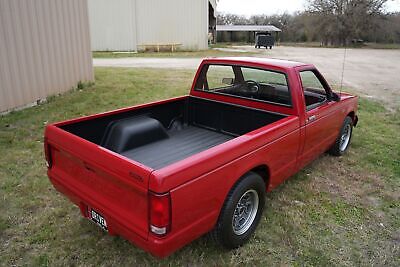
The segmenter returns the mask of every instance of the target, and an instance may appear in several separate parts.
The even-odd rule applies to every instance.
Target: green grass
[[[218,42],[209,46],[212,48],[231,48],[233,46],[244,46],[249,45],[254,46],[254,43],[252,42]]]
[[[96,68],[96,84],[55,97],[51,97],[47,103],[0,117],[0,265],[54,266],[63,265],[113,265],[132,266],[155,265],[165,266],[190,265],[220,266],[225,265],[264,265],[320,266],[335,265],[345,266],[364,265],[378,265],[399,266],[400,212],[399,178],[400,174],[400,112],[387,112],[381,104],[365,99],[360,100],[359,124],[355,129],[351,147],[346,155],[339,158],[323,155],[268,195],[266,209],[255,235],[248,244],[234,251],[227,251],[218,247],[206,237],[202,237],[165,259],[159,261],[121,238],[109,236],[85,219],[81,218],[79,210],[53,188],[46,176],[46,169],[43,158],[43,129],[46,123],[62,120],[184,94],[188,92],[194,72],[190,70],[162,70],[107,68]]]
[[[210,49],[205,50],[193,51],[181,51],[170,52],[166,51],[156,52],[147,51],[149,52],[115,53],[108,51],[96,51],[92,52],[93,58],[109,58],[146,57],[169,58],[194,58],[217,57],[242,56],[259,56],[261,52],[235,52],[223,51],[212,49],[215,48],[232,48],[232,46],[249,45],[253,46],[253,43],[227,42],[210,45]],[[387,44],[367,43],[361,47],[354,47],[357,48],[389,49],[400,49],[400,44]],[[319,42],[304,42],[300,43],[288,42],[283,42],[278,45],[286,46],[305,47],[321,47]],[[330,46],[326,48],[333,48]]]
[[[256,55],[256,53],[246,52],[227,52],[210,49],[206,50],[192,51],[187,51],[165,52],[166,51],[158,52],[149,52],[127,53],[122,53],[104,52],[96,51],[92,53],[93,58],[114,58],[137,57],[166,57],[189,58],[200,58],[209,57],[232,56],[249,56]],[[221,46],[224,47],[226,46]]]

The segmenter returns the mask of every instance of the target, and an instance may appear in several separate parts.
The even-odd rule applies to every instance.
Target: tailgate
[[[129,160],[121,156],[54,126],[50,125],[46,129],[45,137],[50,151],[52,166],[48,171],[48,175],[57,189],[66,195],[81,208],[83,214],[86,215],[89,207],[100,213],[106,218],[110,233],[118,232],[116,225],[124,231],[132,232],[147,240],[148,234],[148,179],[152,170],[147,167]]]

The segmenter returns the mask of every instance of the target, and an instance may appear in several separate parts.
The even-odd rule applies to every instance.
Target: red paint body
[[[250,58],[217,58],[204,60],[200,66],[209,63],[241,65],[280,71],[287,74],[293,106],[289,107],[197,91],[193,88],[200,71],[197,72],[190,95],[290,115],[285,118],[219,145],[157,170],[152,169],[65,131],[59,128],[59,126],[127,111],[179,100],[188,96],[176,98],[52,124],[46,127],[45,138],[52,162],[52,167],[48,169],[48,176],[56,189],[67,196],[80,207],[83,216],[88,217],[87,207],[93,207],[103,215],[107,221],[109,234],[122,236],[138,246],[159,257],[166,256],[214,228],[224,201],[229,191],[239,178],[252,169],[262,166],[268,183],[266,190],[270,191],[328,149],[335,141],[345,117],[349,115],[356,121],[357,97],[342,93],[340,102],[330,101],[307,113],[299,74],[299,70],[310,69],[315,70],[315,66],[295,62]],[[149,191],[170,194],[171,215],[170,232],[161,238],[149,232]],[[317,119],[307,124],[307,117],[316,115]]]

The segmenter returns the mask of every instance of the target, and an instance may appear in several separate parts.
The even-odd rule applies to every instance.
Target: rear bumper
[[[121,236],[140,248],[150,253],[154,256],[161,258],[169,255],[184,245],[189,241],[178,237],[177,235],[173,235],[163,238],[157,238],[148,233],[147,239],[140,236],[132,229],[125,225],[117,218],[110,216],[104,211],[102,215],[107,219],[108,234]],[[77,190],[63,182],[63,180],[53,175],[49,175],[49,178],[56,190],[68,197],[71,201],[79,207],[83,217],[89,219],[87,210],[89,206],[94,208],[98,205],[95,203],[86,196],[82,194]]]

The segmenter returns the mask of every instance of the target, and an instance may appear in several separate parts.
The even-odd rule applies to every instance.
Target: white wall
[[[208,0],[137,0],[137,20],[138,24],[137,33],[137,44],[160,43],[181,43],[183,49],[198,50],[207,49],[208,17]]]
[[[88,81],[93,80],[92,56],[90,46],[88,11],[86,0],[0,0],[0,112],[24,106],[51,95],[66,91],[76,86],[79,81]]]
[[[92,48],[93,51],[119,51],[136,50],[136,33],[135,10],[135,0],[89,0],[88,2],[90,23],[90,29]]]
[[[89,0],[89,13],[91,34],[92,50],[96,51],[113,50],[137,50],[143,44],[170,43],[182,43],[181,49],[192,50],[207,49],[208,17],[208,0],[97,0]]]

